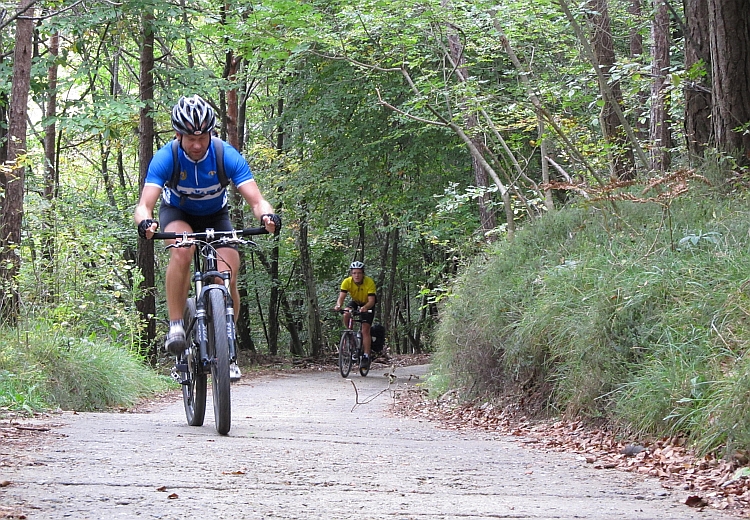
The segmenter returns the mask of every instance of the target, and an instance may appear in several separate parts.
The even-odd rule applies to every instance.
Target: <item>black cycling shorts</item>
[[[359,315],[359,319],[364,323],[372,324],[374,319],[375,312],[374,309],[370,309],[370,312],[366,312]],[[350,301],[346,308],[354,309],[355,310],[359,310],[361,306],[354,301]]]
[[[230,231],[234,229],[229,216],[229,210],[227,206],[215,213],[203,216],[190,214],[179,208],[173,206],[162,204],[159,209],[159,225],[163,231],[169,224],[175,221],[184,221],[191,227],[194,232],[202,232],[207,229],[211,228],[217,231]],[[223,245],[219,247],[229,247],[237,249],[237,245]]]

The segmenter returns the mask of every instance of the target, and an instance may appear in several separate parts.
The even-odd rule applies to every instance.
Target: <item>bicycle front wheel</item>
[[[229,432],[231,424],[230,380],[229,365],[229,349],[226,316],[226,310],[224,293],[219,290],[209,290],[208,324],[208,335],[209,355],[212,360],[211,366],[212,384],[212,393],[216,430],[221,435],[225,435]]]
[[[355,355],[355,348],[352,336],[349,332],[344,332],[342,335],[339,346],[339,366],[342,377],[346,378],[349,374],[351,369],[353,358]]]
[[[202,426],[204,422],[207,392],[207,376],[202,370],[196,358],[197,348],[195,341],[195,326],[187,337],[188,345],[187,355],[183,354],[180,359],[180,363],[186,367],[186,371],[183,376],[182,390],[184,406],[187,422],[190,426]],[[195,298],[189,298],[186,303],[183,320],[186,326],[190,326],[196,313]]]

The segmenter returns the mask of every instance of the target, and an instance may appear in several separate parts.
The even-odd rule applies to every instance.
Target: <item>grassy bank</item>
[[[684,434],[702,451],[750,447],[750,414],[746,405],[750,391],[750,360],[746,354],[750,332],[750,205],[744,200],[695,194],[675,200],[668,209],[656,204],[618,202],[616,215],[607,209],[584,205],[551,214],[524,228],[511,243],[503,242],[472,265],[459,278],[444,310],[437,333],[439,373],[431,379],[435,393],[458,388],[464,397],[509,395],[539,411],[584,416],[646,436]]]
[[[158,375],[146,365],[143,359],[121,347],[110,344],[105,341],[70,337],[59,331],[54,331],[40,326],[32,330],[21,332],[17,330],[0,331],[0,409],[31,412],[58,407],[68,410],[96,410],[132,405],[140,398],[168,388],[168,379]]]

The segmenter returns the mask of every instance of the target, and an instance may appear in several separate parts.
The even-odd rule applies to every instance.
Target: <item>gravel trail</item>
[[[573,455],[541,453],[520,446],[517,439],[483,433],[447,431],[429,423],[390,415],[393,389],[420,381],[428,366],[397,367],[395,381],[389,385],[385,366],[375,364],[367,379],[353,373],[347,381],[334,371],[283,373],[247,378],[232,387],[232,427],[228,437],[216,434],[210,397],[204,427],[187,426],[180,395],[144,413],[64,413],[53,418],[54,426],[44,442],[26,449],[0,445],[0,517],[38,519],[396,519],[403,520],[460,519],[638,519],[681,520],[730,518],[716,511],[691,509],[682,503],[687,495],[667,492],[656,481],[621,472],[594,469]]]

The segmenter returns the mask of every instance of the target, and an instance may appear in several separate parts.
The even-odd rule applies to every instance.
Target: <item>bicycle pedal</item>
[[[177,366],[173,367],[171,371],[170,376],[176,383],[180,384],[184,384],[182,375],[180,371],[178,371]]]

